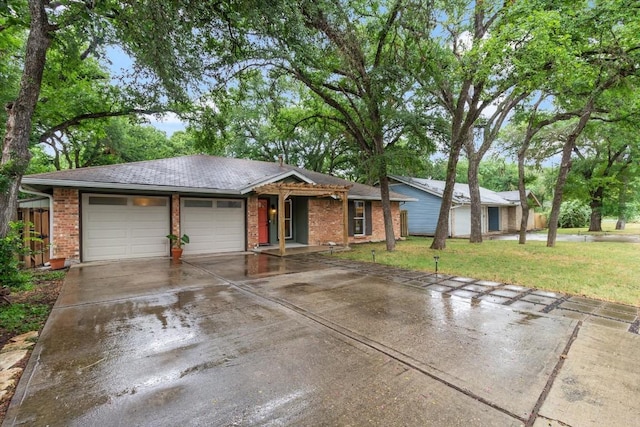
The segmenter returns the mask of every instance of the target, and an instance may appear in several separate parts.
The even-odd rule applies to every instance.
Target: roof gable
[[[514,203],[520,203],[520,195],[519,190],[515,190],[511,191],[506,191],[496,193],[502,197]],[[533,205],[537,206],[541,206],[540,202],[531,190],[525,190],[526,196]]]

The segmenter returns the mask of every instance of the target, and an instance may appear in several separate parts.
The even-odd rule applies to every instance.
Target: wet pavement
[[[404,426],[445,425],[524,425],[543,426],[634,425],[640,416],[640,373],[636,370],[640,354],[640,337],[632,330],[638,315],[636,307],[613,305],[465,278],[447,277],[314,255],[279,258],[256,254],[193,258],[177,266],[164,259],[129,262],[79,265],[70,269],[58,301],[40,337],[2,425],[97,426],[219,425],[226,426],[289,425],[357,425]],[[602,325],[592,319],[602,319],[617,323]]]
[[[640,311],[638,307],[552,292],[510,284],[453,276],[394,268],[379,264],[366,263],[315,255],[314,259],[318,262],[333,266],[360,272],[370,276],[382,278],[395,283],[422,288],[429,291],[442,293],[445,298],[450,296],[458,298],[471,299],[472,303],[487,302],[508,306],[514,309],[555,315],[583,321],[633,333],[640,334]]]
[[[593,233],[581,234],[558,234],[556,237],[556,241],[576,242],[609,242],[632,243],[640,243],[640,236],[636,235],[628,235],[616,233],[598,232]],[[519,240],[519,234],[495,234],[488,237],[491,240]],[[526,238],[529,241],[547,241],[547,233],[531,232],[533,233],[527,233]]]

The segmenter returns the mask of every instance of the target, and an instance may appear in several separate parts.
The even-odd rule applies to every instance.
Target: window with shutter
[[[350,201],[348,205],[348,215],[349,219],[348,226],[348,236],[359,236],[372,235],[372,206],[370,201]]]

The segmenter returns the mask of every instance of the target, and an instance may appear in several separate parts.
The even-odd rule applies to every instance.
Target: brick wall
[[[365,241],[380,241],[385,240],[384,220],[381,201],[372,201],[372,236],[365,236]],[[400,230],[400,208],[398,202],[391,202],[391,211],[393,222],[394,235],[396,239],[399,239],[401,235]],[[362,241],[362,237],[358,237],[353,240],[356,242]]]
[[[328,199],[309,199],[309,245],[325,245],[330,241],[342,245],[343,227],[342,202],[340,200]],[[385,240],[384,222],[382,208],[382,203],[379,201],[372,201],[372,235],[368,236],[349,236],[349,243],[355,243]],[[400,236],[400,208],[398,202],[392,202],[391,206],[394,234],[397,240]]]
[[[258,214],[258,196],[251,196],[246,200],[247,206],[246,212],[247,212],[246,222],[247,232],[247,249],[252,249],[259,244]]]
[[[343,245],[343,228],[342,201],[326,198],[318,199],[310,198],[308,211],[309,219],[309,245],[325,245],[329,242],[333,242],[339,245]]]
[[[180,223],[180,194],[172,194],[171,199],[171,226],[172,234],[179,236],[181,236]]]
[[[79,259],[80,257],[79,194],[77,189],[54,188],[53,197],[53,219],[54,227],[53,234],[54,252],[54,257],[65,257],[69,259]]]

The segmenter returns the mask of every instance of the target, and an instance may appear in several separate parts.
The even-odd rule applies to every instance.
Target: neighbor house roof
[[[71,187],[89,189],[127,190],[144,191],[165,191],[187,193],[230,195],[243,195],[262,185],[285,180],[292,180],[311,184],[351,186],[349,193],[349,199],[380,200],[380,190],[374,187],[352,182],[332,176],[284,164],[280,167],[279,163],[201,155],[191,155],[182,157],[82,168],[23,176],[22,184],[41,190],[54,187]],[[403,195],[391,193],[391,201],[409,201],[413,199]]]
[[[390,176],[390,178],[399,182],[434,195],[438,197],[442,197],[445,187],[445,181],[410,177],[396,176]],[[481,204],[495,206],[504,206],[515,205],[512,201],[508,200],[492,190],[480,187],[480,194]],[[469,204],[471,200],[470,196],[470,192],[468,184],[462,184],[456,183],[454,186],[453,199],[453,203],[458,204]]]
[[[512,202],[516,203],[520,203],[520,195],[518,190],[511,191],[497,192],[500,196]],[[527,198],[531,199],[536,206],[542,206],[538,200],[534,194],[529,190],[525,190],[526,196]]]

